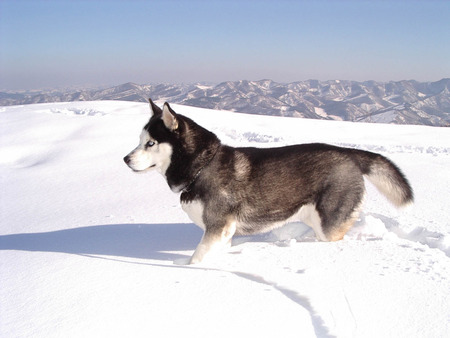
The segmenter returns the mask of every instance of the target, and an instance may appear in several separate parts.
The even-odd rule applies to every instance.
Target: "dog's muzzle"
[[[132,159],[130,155],[128,155],[123,158],[124,161],[127,165],[129,167],[135,172],[140,173],[145,172],[156,167],[156,164],[151,165],[147,168],[143,169],[137,169],[133,168]]]

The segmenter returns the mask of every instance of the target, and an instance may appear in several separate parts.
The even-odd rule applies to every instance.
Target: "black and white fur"
[[[325,241],[334,241],[342,239],[358,217],[365,192],[363,176],[367,177],[389,201],[398,207],[411,203],[413,199],[413,192],[405,176],[391,161],[381,155],[371,152],[317,143],[264,149],[254,148],[235,148],[221,144],[216,135],[200,126],[190,119],[174,112],[166,102],[162,110],[150,100],[150,105],[153,115],[143,129],[138,147],[123,158],[127,165],[137,173],[155,168],[165,177],[172,191],[180,194],[182,208],[197,225],[204,229],[204,234],[189,263],[198,263],[212,250],[230,245],[233,234],[244,235],[265,232],[293,221],[301,221],[313,228],[318,239]]]

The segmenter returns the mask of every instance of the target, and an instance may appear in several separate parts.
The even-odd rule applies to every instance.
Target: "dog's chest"
[[[192,200],[194,201],[186,202],[181,202],[181,206],[183,210],[184,211],[185,211],[191,220],[198,226],[205,230],[205,225],[203,221],[203,217],[204,207],[203,203],[199,200]]]

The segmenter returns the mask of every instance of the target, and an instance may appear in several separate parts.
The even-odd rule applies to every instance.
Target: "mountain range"
[[[243,113],[320,119],[403,124],[412,124],[450,127],[450,79],[446,78],[435,82],[419,82],[414,80],[391,82],[332,80],[328,81],[311,80],[288,83],[278,83],[271,80],[249,81],[245,80],[224,82],[216,85],[196,84],[147,84],[141,85],[130,83],[104,89],[66,90],[52,90],[32,92],[0,92],[0,106],[38,103],[105,100],[119,100],[145,102],[150,98],[154,100],[219,110],[229,110]]]

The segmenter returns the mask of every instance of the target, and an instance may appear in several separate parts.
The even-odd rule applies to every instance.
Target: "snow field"
[[[295,143],[325,142],[380,152],[390,158],[404,171],[415,191],[416,203],[407,210],[395,210],[368,182],[366,203],[359,221],[342,241],[331,243],[317,242],[309,228],[302,224],[291,224],[267,234],[235,238],[231,249],[195,266],[179,266],[172,262],[191,255],[203,233],[181,211],[177,196],[170,191],[162,177],[155,172],[136,176],[125,165],[121,159],[137,144],[140,130],[149,118],[147,104],[111,101],[46,104],[0,108],[0,211],[0,337],[149,337],[210,337],[241,336],[245,333],[263,337],[446,337],[450,331],[450,224],[448,220],[448,200],[450,188],[450,129],[442,128],[323,121],[247,115],[172,105],[174,109],[216,133],[225,143],[235,146],[269,147]]]

